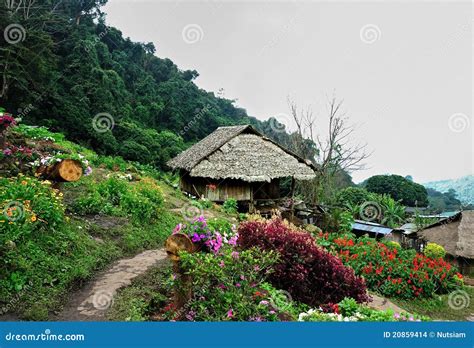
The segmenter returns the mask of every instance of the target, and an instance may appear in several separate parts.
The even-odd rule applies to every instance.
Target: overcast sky
[[[369,169],[352,174],[356,183],[374,174],[393,173],[412,176],[419,182],[459,177],[473,173],[473,147],[472,86],[472,31],[473,15],[471,2],[417,2],[413,1],[379,2],[295,2],[244,1],[238,2],[206,1],[196,2],[136,0],[110,0],[105,9],[108,24],[116,27],[133,40],[154,43],[159,57],[168,57],[182,69],[196,69],[200,75],[196,81],[201,88],[216,92],[222,87],[226,98],[237,99],[237,105],[246,109],[249,114],[263,120],[273,115],[291,128],[288,118],[287,95],[303,107],[312,106],[323,134],[326,130],[326,96],[334,94],[344,100],[344,108],[352,123],[358,124],[353,140],[367,142],[373,154],[367,161]]]

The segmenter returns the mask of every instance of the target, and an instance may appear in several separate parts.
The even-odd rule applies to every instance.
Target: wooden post
[[[190,275],[186,274],[182,268],[179,253],[181,251],[186,251],[192,253],[199,250],[198,246],[192,242],[190,238],[186,235],[181,233],[177,233],[172,235],[166,240],[165,247],[168,257],[173,263],[173,270],[179,282],[179,286],[175,287],[173,296],[176,309],[178,310],[184,307],[187,302],[192,298],[192,279]]]
[[[294,215],[294,197],[295,185],[295,181],[294,177],[292,177],[291,182],[291,187],[290,191],[291,203],[290,207],[291,213],[291,217],[293,221]]]
[[[253,184],[250,188],[250,194],[249,209],[249,213],[251,214],[255,213],[254,197],[253,190]]]

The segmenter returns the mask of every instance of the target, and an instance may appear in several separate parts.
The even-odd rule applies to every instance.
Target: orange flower
[[[27,181],[24,180],[20,183],[23,185],[27,185]]]
[[[36,215],[33,215],[30,220],[33,222],[35,222],[37,219]]]

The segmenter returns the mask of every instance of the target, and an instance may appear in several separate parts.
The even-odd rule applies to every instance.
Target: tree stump
[[[77,181],[81,178],[83,171],[81,163],[79,161],[70,159],[65,159],[57,163],[50,166],[46,166],[40,167],[36,172],[47,179],[58,182],[72,182]]]

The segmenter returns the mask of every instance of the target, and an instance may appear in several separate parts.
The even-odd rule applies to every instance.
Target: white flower
[[[305,318],[309,315],[306,313],[300,313],[298,317],[298,321],[304,321],[304,317]]]

